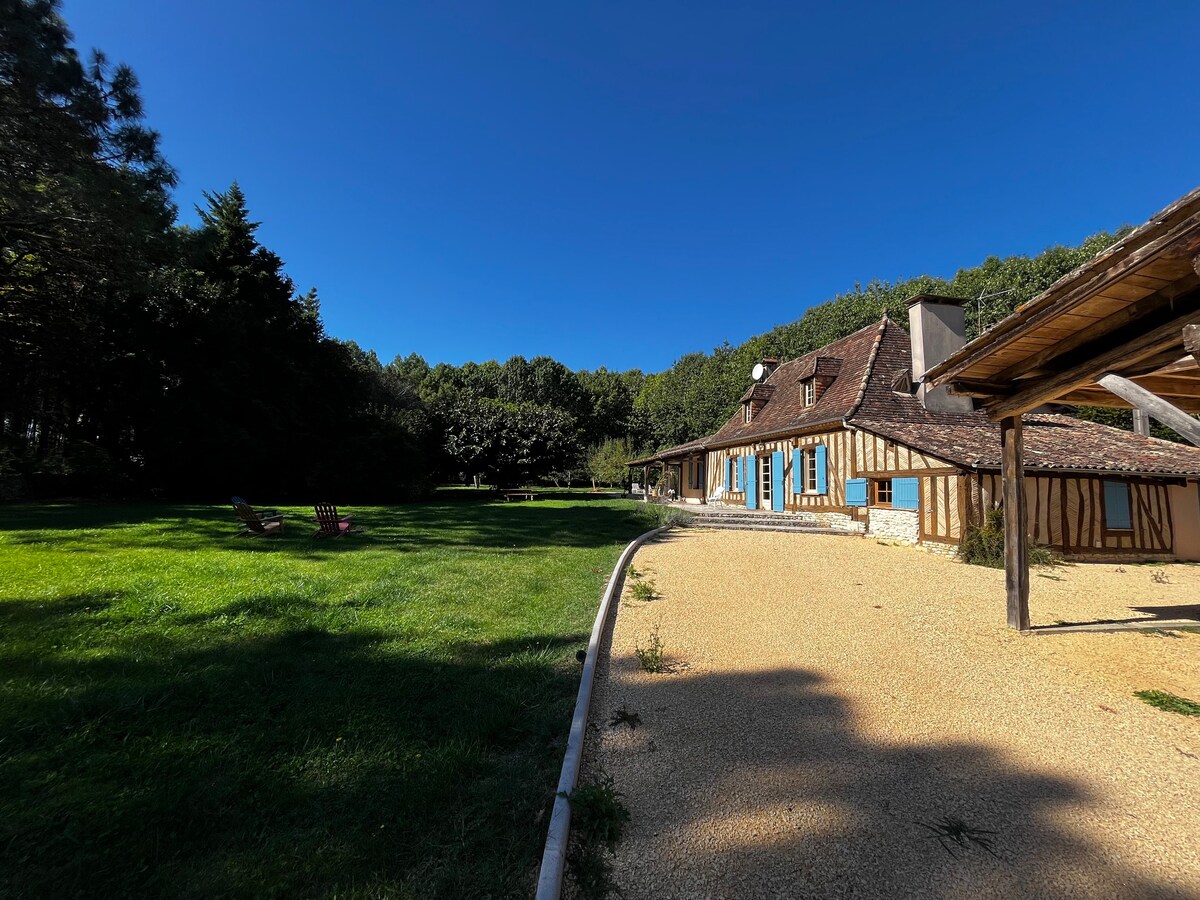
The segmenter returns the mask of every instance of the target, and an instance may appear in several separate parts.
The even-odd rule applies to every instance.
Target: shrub
[[[1004,568],[1004,516],[1002,508],[994,507],[987,512],[983,525],[969,527],[960,545],[958,557],[964,563],[995,568]],[[1059,560],[1049,547],[1031,542],[1028,549],[1029,564],[1036,566],[1049,566],[1058,564]]]
[[[569,794],[564,794],[572,808],[571,848],[566,858],[581,895],[589,900],[601,900],[612,892],[610,857],[622,835],[624,827],[631,817],[629,811],[620,800],[621,794],[616,790],[611,776],[602,773],[597,781],[579,786]]]
[[[655,673],[663,673],[670,670],[665,651],[665,646],[659,635],[658,627],[654,626],[650,634],[647,645],[643,647],[640,642],[635,647],[635,652],[641,668],[646,672]]]
[[[653,503],[649,504],[640,504],[639,510],[651,528],[665,525],[674,526],[684,526],[690,523],[695,514],[687,510],[674,506],[664,504]]]

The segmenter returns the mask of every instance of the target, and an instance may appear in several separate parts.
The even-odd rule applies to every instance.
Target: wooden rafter
[[[1064,355],[1063,367],[1053,374],[1043,376],[1027,387],[1019,388],[1007,397],[998,397],[984,405],[994,420],[1022,414],[1044,403],[1053,401],[1077,389],[1095,382],[1100,375],[1109,372],[1124,372],[1129,365],[1164,352],[1172,352],[1179,346],[1182,329],[1200,318],[1200,310],[1190,309],[1186,313],[1157,324],[1143,323],[1143,331],[1132,325],[1120,333],[1107,336],[1099,342],[1086,345]]]
[[[1195,445],[1200,446],[1200,421],[1135,382],[1114,373],[1107,373],[1097,380],[1102,387],[1148,413],[1156,419],[1171,427]]]

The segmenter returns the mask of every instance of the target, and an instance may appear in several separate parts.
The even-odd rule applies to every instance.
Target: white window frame
[[[758,457],[758,474],[760,493],[760,503],[764,508],[770,505],[771,497],[771,457],[766,454]]]
[[[804,450],[803,463],[804,467],[803,478],[803,493],[813,494],[817,493],[817,456],[815,452],[815,447],[811,447]]]
[[[804,406],[807,407],[812,406],[815,402],[815,385],[814,381],[811,377],[804,382]]]
[[[744,407],[744,423],[747,424],[751,423],[752,419],[752,406],[750,402],[747,402]]]

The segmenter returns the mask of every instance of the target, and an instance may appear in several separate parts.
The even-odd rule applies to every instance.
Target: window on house
[[[810,493],[816,493],[817,489],[817,457],[813,448],[809,448],[805,452],[803,459],[803,491]]]
[[[1127,482],[1117,481],[1104,481],[1104,510],[1105,528],[1110,531],[1127,531],[1132,529],[1130,494],[1130,487]]]
[[[889,478],[870,481],[871,489],[871,506],[890,508],[892,505],[893,494],[892,487],[892,482]]]
[[[814,404],[815,400],[815,386],[814,379],[810,378],[804,382],[804,404],[806,407]]]
[[[742,482],[742,475],[740,465],[740,455],[731,455],[730,459],[732,468],[731,475],[732,490],[736,492],[741,492],[743,487]]]
[[[760,457],[760,480],[762,504],[764,508],[770,505],[771,497],[771,468],[772,462],[770,454]]]
[[[744,422],[748,424],[752,419],[752,407],[750,403],[746,403],[744,406]]]

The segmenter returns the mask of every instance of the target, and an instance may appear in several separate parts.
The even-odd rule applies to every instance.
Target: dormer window
[[[810,378],[803,382],[804,400],[804,406],[808,407],[813,405],[815,401],[815,383],[814,379]]]
[[[752,419],[752,404],[747,402],[744,406],[744,422],[747,424],[751,423]]]

